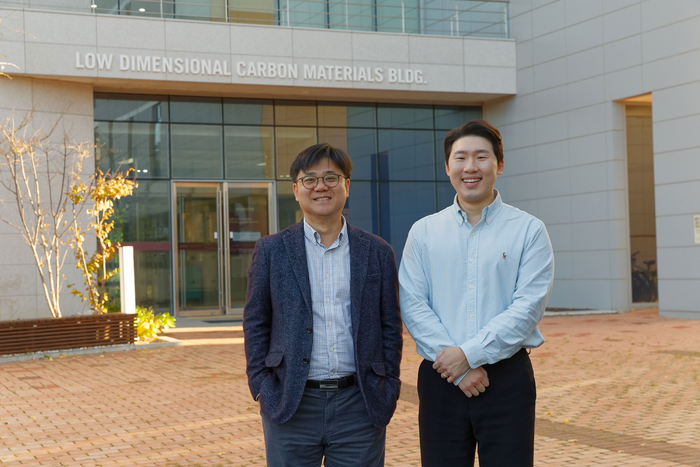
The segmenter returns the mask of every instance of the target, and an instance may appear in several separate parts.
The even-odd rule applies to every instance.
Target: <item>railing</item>
[[[504,0],[477,1],[473,0],[307,0],[301,1],[283,0],[64,0],[3,0],[0,5],[42,9],[121,15],[281,26],[398,33],[499,38],[509,38],[508,23],[508,2]]]

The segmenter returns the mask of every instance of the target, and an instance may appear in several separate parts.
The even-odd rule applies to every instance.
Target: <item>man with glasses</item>
[[[252,395],[260,404],[268,466],[320,466],[324,459],[326,466],[382,466],[384,462],[385,428],[394,412],[400,389],[399,373],[402,348],[402,326],[399,313],[397,269],[393,250],[384,240],[348,224],[342,214],[349,192],[352,163],[345,152],[326,144],[317,144],[301,152],[292,163],[290,171],[294,195],[304,215],[301,221],[279,233],[262,238],[257,242],[248,276],[247,300],[243,322],[249,386]]]
[[[544,340],[537,327],[544,313],[553,281],[553,252],[545,226],[540,220],[503,202],[494,187],[497,178],[504,170],[502,138],[499,131],[484,120],[474,120],[450,131],[445,139],[445,169],[456,192],[453,205],[414,224],[409,233],[400,267],[400,292],[403,321],[416,343],[418,352],[424,359],[418,372],[419,422],[421,457],[423,467],[473,466],[476,448],[481,466],[502,467],[531,467],[533,463],[536,389],[533,372],[527,349],[541,346]]]

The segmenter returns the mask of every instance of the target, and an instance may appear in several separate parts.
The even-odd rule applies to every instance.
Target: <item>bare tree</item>
[[[60,143],[51,143],[51,137],[56,132],[61,119],[46,132],[32,129],[32,115],[31,111],[17,124],[13,116],[0,124],[0,185],[6,189],[1,203],[0,220],[17,229],[31,250],[37,267],[47,304],[53,317],[61,317],[59,298],[66,277],[61,272],[68,252],[72,225],[76,225],[76,218],[82,214],[85,203],[74,207],[70,197],[71,188],[80,183],[83,162],[91,156],[90,150],[92,146],[86,143],[72,144],[64,131]],[[5,208],[14,204],[18,218],[5,214]]]

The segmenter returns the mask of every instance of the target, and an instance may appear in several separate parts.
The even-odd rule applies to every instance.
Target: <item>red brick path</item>
[[[249,396],[244,370],[244,357],[240,328],[176,329],[169,335],[185,340],[185,346],[25,362],[0,364],[0,465],[56,466],[167,466],[264,465],[264,449],[257,407]],[[659,318],[655,311],[639,311],[623,315],[545,318],[541,327],[548,343],[531,353],[538,384],[536,459],[537,466],[700,466],[700,322]],[[403,368],[404,392],[387,434],[387,466],[419,465],[417,422],[416,370],[420,362],[411,339],[407,338]]]

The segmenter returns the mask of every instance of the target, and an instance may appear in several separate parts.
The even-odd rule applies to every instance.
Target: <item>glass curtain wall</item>
[[[101,170],[133,169],[139,185],[134,196],[116,202],[114,239],[135,247],[137,303],[164,311],[172,310],[172,184],[174,180],[191,182],[252,181],[274,182],[279,230],[301,220],[302,214],[293,196],[289,168],[293,159],[303,149],[318,142],[326,142],[346,150],[353,160],[350,194],[344,213],[351,224],[381,236],[392,244],[399,260],[408,231],[416,220],[450,205],[455,195],[445,173],[443,140],[449,130],[482,115],[481,107],[409,106],[398,105],[267,100],[194,98],[97,94],[95,98],[95,130],[97,165]],[[114,290],[110,296],[119,297]]]

